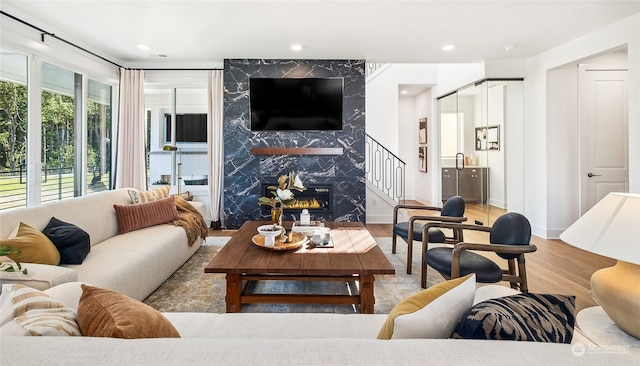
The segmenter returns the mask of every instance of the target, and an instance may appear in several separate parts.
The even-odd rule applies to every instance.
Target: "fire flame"
[[[295,202],[286,206],[289,208],[300,209],[316,209],[321,207],[321,206],[317,199],[313,198],[309,200],[295,200]]]

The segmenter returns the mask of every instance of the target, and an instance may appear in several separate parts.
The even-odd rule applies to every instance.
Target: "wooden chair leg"
[[[515,260],[513,259],[508,259],[508,273],[513,276],[515,276],[517,275],[516,271],[516,267]],[[514,282],[515,281],[510,281],[510,287],[514,289],[518,289],[518,283]]]
[[[397,234],[396,236],[393,232],[392,234],[392,254],[396,254]]]
[[[427,253],[425,252],[423,252],[421,263],[421,287],[426,289],[427,285],[426,281],[427,277],[427,272],[426,257]]]
[[[412,274],[412,259],[413,253],[412,255],[413,244],[413,240],[409,241],[408,240],[407,246],[408,244],[407,253],[407,274],[410,275]]]
[[[518,259],[518,265],[519,275],[521,279],[520,288],[521,292],[528,292],[528,284],[527,280],[526,267],[524,255],[521,255]]]
[[[423,288],[427,288],[427,275],[428,267],[426,263],[427,263],[427,252],[429,248],[428,237],[423,234],[423,239],[421,247],[421,287]]]

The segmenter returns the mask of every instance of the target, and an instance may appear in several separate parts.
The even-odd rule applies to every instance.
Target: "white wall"
[[[434,193],[438,187],[433,187],[433,177],[438,175],[436,168],[432,162],[436,152],[433,149],[435,136],[432,134],[433,128],[437,121],[432,109],[433,106],[431,88],[413,97],[415,105],[415,112],[413,122],[413,131],[417,131],[418,119],[427,117],[427,142],[426,146],[427,162],[427,172],[421,172],[418,168],[418,161],[417,157],[418,151],[418,147],[422,145],[418,143],[412,146],[416,159],[416,165],[409,169],[414,171],[414,196],[416,200],[431,205],[437,204]]]
[[[573,118],[574,111],[564,110],[561,104],[549,103],[550,97],[561,97],[561,88],[568,93],[564,98],[573,99],[571,88],[576,88],[577,84],[568,71],[562,68],[626,45],[628,53],[629,79],[628,85],[629,151],[629,176],[631,192],[640,192],[640,13],[586,35],[527,60],[527,76],[525,80],[525,122],[524,131],[526,138],[524,142],[525,214],[531,222],[534,234],[544,237],[556,237],[562,231],[575,215],[575,199],[568,190],[577,190],[577,186],[566,188],[557,184],[565,175],[570,162],[556,159],[572,159],[572,155],[564,156],[566,141],[563,137],[576,133],[571,126],[562,126],[558,131],[554,128],[560,119]]]
[[[418,147],[418,123],[416,117],[416,105],[414,97],[404,97],[402,96],[398,98],[398,120],[399,124],[398,139],[399,137],[397,155],[406,163],[405,176],[407,184],[405,184],[405,199],[415,200],[415,191],[417,172],[419,164],[417,153]]]
[[[473,63],[469,64],[387,64],[366,81],[366,132],[407,163],[406,199],[413,199],[432,205],[439,205],[441,184],[439,171],[441,164],[438,158],[440,148],[436,98],[469,84],[484,78],[484,63]],[[428,173],[418,172],[417,153],[419,144],[417,138],[418,118],[428,117],[428,139],[427,143]],[[413,97],[398,97],[398,85],[411,84],[431,85],[430,89]],[[367,196],[367,221],[370,222],[370,213],[378,223],[385,214],[379,207],[373,205]]]
[[[438,82],[437,64],[387,64],[373,76],[367,79],[365,89],[366,97],[365,101],[366,115],[366,132],[392,152],[398,154],[399,141],[405,141],[400,138],[399,109],[398,86],[402,84],[417,84],[432,85]]]

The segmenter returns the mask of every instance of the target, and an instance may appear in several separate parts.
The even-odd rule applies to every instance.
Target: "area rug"
[[[204,268],[228,240],[228,237],[208,237],[202,247],[179,269],[143,302],[162,312],[201,312],[224,313],[226,287],[224,274],[204,274]],[[413,275],[406,275],[406,255],[407,244],[399,239],[397,254],[391,254],[391,237],[375,237],[376,241],[396,270],[396,275],[379,275],[375,277],[375,313],[387,314],[398,302],[416,292],[423,290],[420,286],[420,245],[414,244]],[[344,282],[313,282],[281,281],[262,281],[248,288],[253,292],[306,293],[324,293],[347,294],[358,289]],[[356,307],[345,305],[251,304],[242,306],[242,312],[299,312],[350,313],[359,311]],[[427,278],[429,286],[444,280],[440,274],[429,267]]]

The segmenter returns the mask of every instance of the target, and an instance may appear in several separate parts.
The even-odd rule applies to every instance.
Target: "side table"
[[[617,326],[600,306],[594,306],[582,310],[577,314],[576,321],[576,325],[585,336],[596,345],[601,348],[600,352],[622,352],[627,351],[634,354],[640,354],[640,339],[633,337],[622,330]]]

